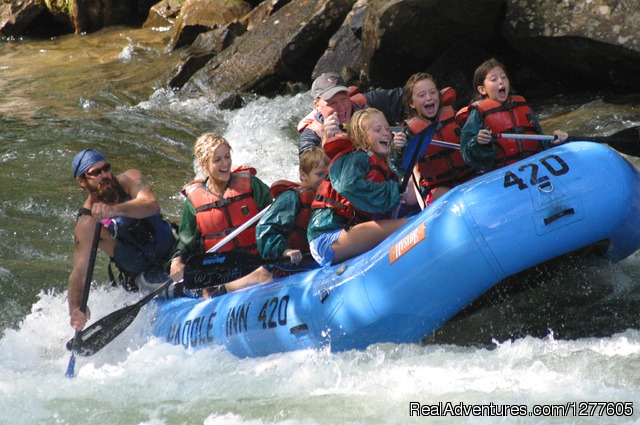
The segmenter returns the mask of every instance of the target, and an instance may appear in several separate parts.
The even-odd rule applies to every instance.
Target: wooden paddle
[[[103,348],[119,335],[134,321],[142,307],[168,288],[174,282],[169,279],[152,292],[147,295],[134,304],[115,311],[104,317],[83,330],[76,333],[76,337],[67,343],[67,348],[72,350],[72,357],[75,364],[75,359],[73,348],[75,345],[75,353],[82,356],[89,356],[94,354]],[[227,243],[236,237],[243,231],[258,221],[266,212],[269,207],[267,207],[228,235],[222,240],[207,252],[212,253],[218,250]]]
[[[88,265],[85,280],[82,299],[79,308],[82,313],[86,313],[87,306],[90,288],[92,280],[100,237],[102,225],[99,221],[97,221],[95,227]],[[71,355],[65,375],[70,378],[75,376],[74,375],[76,356],[79,352],[79,346],[82,334],[82,331],[76,331],[71,346]]]
[[[568,141],[589,141],[607,144],[614,149],[622,153],[632,156],[640,157],[640,126],[635,126],[617,132],[608,136],[569,136]],[[540,140],[551,141],[555,139],[555,136],[549,135],[521,134],[497,133],[492,135],[497,138]]]

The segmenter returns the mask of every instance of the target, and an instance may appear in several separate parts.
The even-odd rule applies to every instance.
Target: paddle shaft
[[[408,165],[406,168],[404,176],[399,189],[399,193],[402,195],[406,190],[410,180],[413,175],[413,170],[421,154],[423,144],[428,137],[427,146],[432,142],[433,135],[439,122],[435,121],[419,132],[415,137],[419,137],[418,141],[412,154]],[[398,215],[400,207],[399,203],[393,210],[391,218],[396,219]]]
[[[633,152],[637,154],[637,145],[640,144],[640,127],[629,127],[608,136],[569,136],[567,141],[591,141],[599,143],[612,144],[629,144]],[[523,134],[499,133],[495,133],[491,135],[496,138],[501,138],[522,139],[551,141],[556,139],[556,137],[552,135]]]
[[[79,308],[82,313],[86,313],[90,288],[93,275],[101,231],[102,226],[100,222],[96,221],[90,254],[89,262],[88,262],[82,298]],[[68,377],[74,377],[75,359],[78,349],[78,345],[83,331],[76,331],[74,336],[70,359],[67,370],[65,374]]]
[[[257,222],[267,211],[270,206],[267,206],[253,217],[244,223],[207,251],[207,253],[211,253],[216,252],[220,249],[226,244],[237,236],[245,230]]]
[[[460,150],[460,145],[457,143],[443,141],[432,139],[430,144],[437,146]]]
[[[526,134],[522,134],[500,133],[492,133],[492,137],[499,139],[513,139],[530,140],[551,141],[556,139],[556,137],[551,135]]]
[[[450,142],[433,139],[431,139],[431,144],[437,146],[449,148],[454,149],[460,149],[460,145],[457,143]],[[393,133],[399,132],[403,130],[403,127],[399,126],[391,126],[389,130]]]
[[[607,144],[613,148],[625,154],[633,156],[640,156],[640,126],[626,128],[608,136],[569,136],[566,142],[575,141],[589,141]],[[496,138],[527,139],[532,140],[553,141],[556,136],[548,135],[522,134],[502,133],[495,133],[491,135]],[[432,140],[431,144],[454,149],[460,149],[460,144],[436,140]],[[394,127],[390,130],[395,130],[400,131],[401,127]]]

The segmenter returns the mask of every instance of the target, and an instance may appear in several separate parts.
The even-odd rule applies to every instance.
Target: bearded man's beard
[[[109,184],[107,188],[102,188],[100,184],[98,187],[93,187],[89,190],[92,196],[96,201],[101,202],[108,204],[112,204],[117,203],[120,199],[120,194],[125,192],[115,177],[108,178]]]

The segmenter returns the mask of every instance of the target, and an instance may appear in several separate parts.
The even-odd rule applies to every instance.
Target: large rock
[[[151,6],[146,20],[143,25],[144,28],[152,28],[156,29],[173,28],[185,0],[163,0]]]
[[[516,2],[510,2],[504,23],[504,34],[515,50],[549,78],[568,84],[581,83],[585,86],[606,85],[628,89],[640,89],[640,3],[636,0],[564,0],[560,2],[553,0],[520,0]]]
[[[6,36],[17,36],[22,34],[27,26],[40,14],[47,9],[40,0],[28,0],[19,2],[8,0],[2,0],[0,3],[0,33]]]
[[[143,22],[155,0],[46,0],[2,0],[0,4],[0,33],[7,36],[31,35],[48,37],[71,33],[83,33],[96,31],[106,26],[121,25],[139,26]]]
[[[326,48],[329,39],[341,24],[356,0],[294,0],[263,21],[263,23],[236,40],[232,45],[208,62],[206,66],[196,73],[181,91],[189,95],[205,95],[215,102],[228,93],[245,92],[272,93],[281,89],[283,84],[288,81],[307,81],[318,58]]]
[[[221,52],[232,44],[235,39],[246,32],[246,26],[239,22],[233,22],[214,30],[199,34],[194,42],[184,53],[181,60],[171,71],[167,79],[167,85],[173,89],[179,89],[183,87],[195,73],[205,66],[213,57]]]
[[[100,1],[90,0],[56,0],[63,13],[56,16],[63,18],[67,12],[75,28],[75,33],[93,32],[108,26],[121,25],[133,25],[140,26],[148,14],[148,11],[155,2],[154,0],[104,0]],[[55,2],[50,0],[51,5]]]
[[[465,1],[459,0],[370,0],[368,8],[368,13],[362,30],[363,56],[362,61],[363,71],[375,86],[396,86],[403,85],[409,75],[415,72],[427,70],[428,66],[438,60],[454,45],[460,46],[466,44],[472,46],[494,45],[500,38],[500,25],[502,21],[504,0]]]
[[[470,2],[459,0],[445,2],[434,0],[359,0],[341,27],[332,38],[326,51],[318,61],[311,78],[327,71],[339,71],[349,84],[358,85],[364,90],[378,87],[389,88],[403,86],[407,78],[415,72],[431,72],[441,87],[452,86],[457,89],[459,106],[465,103],[471,95],[471,77],[476,66],[496,51],[495,46],[506,46],[500,35],[500,25],[504,17],[505,0],[487,0],[480,2]]]
[[[181,56],[181,60],[171,71],[166,84],[173,89],[179,89],[200,69],[216,55],[228,47],[240,36],[258,26],[269,16],[292,0],[266,0],[241,18],[209,31],[198,34],[195,40]]]
[[[358,0],[345,20],[342,25],[330,39],[327,49],[318,60],[311,76],[311,80],[313,80],[322,73],[329,72],[336,72],[341,73],[347,83],[352,85],[359,84],[364,77],[361,73],[362,65],[361,59],[362,51],[362,29],[367,12],[368,0]]]
[[[169,48],[176,49],[191,44],[199,34],[224,25],[229,23],[242,17],[251,11],[252,7],[249,3],[241,0],[186,0],[182,6],[174,25]]]

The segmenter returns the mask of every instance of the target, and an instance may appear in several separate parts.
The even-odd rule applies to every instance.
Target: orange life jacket
[[[522,96],[515,95],[510,97],[503,103],[489,99],[485,99],[469,107],[475,108],[480,112],[485,128],[490,127],[492,133],[537,134],[531,110]],[[499,138],[498,143],[498,149],[496,159],[496,163],[507,165],[529,156],[533,155],[543,150],[541,142],[536,140],[508,139]]]
[[[318,111],[314,109],[298,123],[297,128],[298,132],[301,132],[306,129],[313,130],[321,139],[324,129],[324,124],[317,120]],[[355,111],[367,108],[368,106],[366,98],[363,94],[359,93],[358,88],[354,86],[350,86],[349,94],[352,105],[352,110]]]
[[[421,186],[432,187],[446,185],[453,186],[468,180],[476,176],[477,172],[464,161],[459,150],[438,146],[431,144],[416,164],[422,177]],[[437,117],[440,125],[434,136],[434,139],[448,142],[459,143],[461,131],[455,120],[455,112],[453,108],[456,94],[454,89],[447,87],[441,91],[441,105]],[[404,126],[408,127],[412,135],[417,134],[433,122],[422,116],[415,116],[404,121]]]
[[[196,223],[201,234],[205,251],[209,250],[227,235],[257,214],[259,209],[253,197],[250,174],[256,174],[255,168],[241,168],[233,171],[228,187],[221,198],[209,190],[205,185],[203,180],[193,181],[184,186],[183,193],[192,203],[196,211]],[[219,252],[239,250],[254,254],[258,253],[257,249],[255,225],[240,234],[221,248]]]
[[[309,245],[307,238],[307,229],[311,216],[311,205],[314,199],[316,192],[314,189],[297,183],[286,180],[278,180],[271,185],[270,189],[270,193],[275,200],[279,195],[288,190],[293,190],[301,200],[301,208],[295,218],[293,229],[287,238],[287,242],[290,249],[297,249],[304,253],[310,252]]]
[[[331,208],[340,216],[344,218],[348,221],[347,227],[370,220],[373,214],[359,209],[332,187],[328,171],[325,179],[320,183],[314,199],[311,205],[311,209],[322,208]],[[365,177],[367,180],[375,182],[385,182],[395,177],[386,160],[375,154],[369,153],[370,170]],[[353,152],[353,145],[351,140],[344,135],[339,135],[330,139],[325,143],[324,148],[326,154],[332,160],[328,168],[340,157],[348,153]]]

